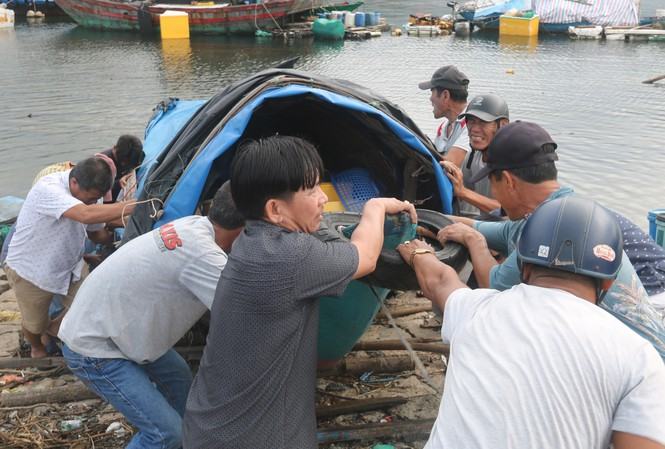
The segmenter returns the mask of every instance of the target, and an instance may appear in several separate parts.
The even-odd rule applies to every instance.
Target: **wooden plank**
[[[79,401],[87,399],[97,398],[98,396],[81,383],[72,384],[60,387],[54,387],[47,390],[30,390],[17,393],[6,393],[0,394],[0,407],[16,407],[44,403],[70,402]]]
[[[317,433],[318,444],[359,440],[362,441],[386,438],[386,437],[397,438],[420,436],[426,437],[430,433],[434,423],[435,419],[425,419],[423,420],[397,421],[389,423],[379,423],[367,424],[359,426],[349,426],[323,429],[319,429]]]
[[[340,403],[329,406],[317,407],[316,412],[316,416],[320,418],[336,416],[345,414],[356,413],[380,409],[385,409],[408,402],[408,398],[394,397],[390,397],[386,398],[376,398],[353,400],[344,401]]]
[[[402,341],[400,340],[378,340],[380,341],[370,342],[366,341],[357,343],[353,348],[354,351],[365,350],[363,351],[382,350],[406,350]],[[430,343],[420,342],[416,340],[409,340],[410,344],[415,351],[429,352],[446,355],[449,355],[450,349],[449,345],[441,343]]]

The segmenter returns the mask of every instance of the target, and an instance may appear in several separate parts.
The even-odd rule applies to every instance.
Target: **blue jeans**
[[[176,449],[182,446],[182,417],[184,413],[187,396],[192,380],[191,370],[183,358],[174,349],[170,350],[154,362],[141,365],[125,359],[104,359],[82,356],[64,345],[62,351],[70,370],[97,394],[115,407],[138,431],[126,447],[130,449]]]

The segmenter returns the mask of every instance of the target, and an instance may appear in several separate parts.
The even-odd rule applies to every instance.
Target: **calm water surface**
[[[454,63],[469,75],[471,95],[494,92],[508,99],[512,119],[530,119],[543,125],[559,144],[561,180],[621,211],[644,227],[646,210],[665,206],[665,151],[665,85],[644,85],[641,81],[665,73],[665,43],[650,42],[636,43],[585,41],[571,41],[564,37],[543,37],[537,42],[498,39],[492,35],[428,38],[384,36],[370,41],[327,44],[307,40],[288,43],[250,38],[198,37],[185,41],[146,40],[130,33],[99,32],[82,29],[69,22],[49,22],[33,25],[18,23],[14,31],[0,32],[0,195],[25,195],[36,172],[48,163],[78,159],[111,146],[120,133],[141,134],[155,104],[165,97],[207,98],[230,82],[292,56],[302,56],[297,68],[350,80],[370,87],[403,107],[425,132],[432,134],[437,124],[432,116],[427,94],[416,87],[441,65]],[[380,10],[394,26],[403,23],[411,12],[448,13],[443,1],[366,0],[367,10]],[[653,14],[661,0],[643,0],[643,15]]]

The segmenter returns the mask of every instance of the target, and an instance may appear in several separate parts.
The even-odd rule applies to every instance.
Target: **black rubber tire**
[[[377,262],[377,266],[374,272],[359,280],[376,286],[396,290],[419,290],[419,286],[414,272],[404,261],[396,250],[383,249]],[[360,219],[360,214],[349,212],[335,212],[333,213],[325,213],[320,229],[314,235],[322,241],[349,240],[336,230],[341,226],[346,226],[358,223]],[[449,242],[443,247],[436,241],[426,239],[436,250],[435,255],[442,262],[452,267],[459,272],[468,260],[468,252],[464,246],[454,242]],[[442,214],[431,210],[417,209],[418,219],[418,225],[430,230],[436,233],[439,229],[453,223]]]

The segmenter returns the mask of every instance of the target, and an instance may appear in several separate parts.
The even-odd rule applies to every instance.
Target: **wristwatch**
[[[413,267],[414,261],[414,259],[416,255],[429,254],[434,254],[434,252],[432,249],[424,248],[417,248],[413,250],[412,249],[411,254],[409,266]]]

